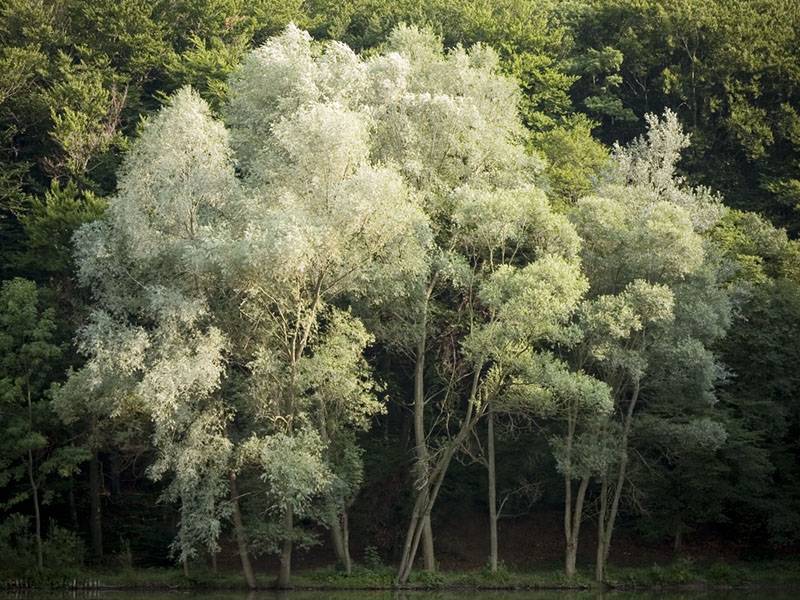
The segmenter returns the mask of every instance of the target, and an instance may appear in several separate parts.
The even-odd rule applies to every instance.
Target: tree
[[[61,444],[54,438],[58,431],[58,421],[52,410],[46,394],[50,374],[62,350],[54,342],[55,325],[53,309],[42,307],[37,286],[32,282],[19,278],[3,282],[0,292],[0,355],[3,375],[0,379],[0,406],[2,410],[3,440],[0,446],[0,483],[5,487],[27,480],[26,488],[12,495],[5,507],[13,506],[29,498],[33,504],[37,565],[40,572],[44,567],[42,543],[43,532],[42,506],[50,502],[52,491],[47,485],[52,476],[70,476],[85,457],[81,450]]]
[[[611,387],[615,405],[616,432],[602,425],[600,439],[610,440],[612,458],[599,473],[600,485],[596,578],[602,580],[629,466],[629,449],[637,409],[643,402],[652,411],[661,397],[667,404],[676,402],[670,390],[679,389],[680,378],[692,371],[698,377],[695,388],[684,387],[685,401],[703,404],[713,397],[713,388],[720,371],[711,347],[727,331],[729,307],[716,277],[713,256],[706,253],[701,233],[713,226],[723,214],[719,198],[704,188],[689,188],[675,173],[675,163],[688,142],[673,113],[667,112],[662,120],[648,116],[650,130],[626,148],[615,148],[617,174],[600,191],[605,197],[590,197],[578,202],[572,218],[584,242],[582,258],[590,283],[590,299],[584,311],[584,339],[577,356],[578,365],[597,375]]]
[[[233,150],[228,145],[228,132],[193,91],[184,90],[148,125],[123,166],[118,192],[101,222],[83,228],[78,238],[78,261],[82,282],[91,286],[97,299],[94,324],[83,331],[84,343],[98,386],[107,374],[117,380],[122,402],[135,404],[151,418],[159,458],[150,470],[156,479],[171,473],[166,498],[181,501],[181,522],[175,551],[184,562],[193,556],[198,543],[214,552],[222,518],[227,516],[228,474],[247,467],[259,473],[279,526],[275,534],[281,557],[280,586],[289,586],[295,516],[309,516],[315,499],[328,493],[332,476],[324,455],[341,428],[368,426],[370,416],[381,410],[370,371],[360,356],[370,339],[359,322],[334,303],[378,288],[391,294],[397,281],[425,266],[425,220],[399,176],[389,168],[370,165],[365,114],[344,108],[335,98],[352,91],[351,82],[364,72],[359,59],[341,44],[317,49],[306,34],[292,27],[249,56],[233,80],[227,116]],[[127,368],[111,370],[109,347],[127,360]],[[314,75],[327,97],[314,93],[307,84]],[[293,102],[293,96],[311,93],[312,103]],[[241,162],[244,177],[234,175],[233,156]],[[281,70],[287,55],[298,61]],[[277,93],[278,106],[262,94]],[[252,131],[270,132],[264,137],[252,137]],[[234,420],[239,434],[231,436]]]

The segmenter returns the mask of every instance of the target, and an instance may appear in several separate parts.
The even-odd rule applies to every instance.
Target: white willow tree
[[[406,580],[421,542],[427,569],[435,569],[430,511],[454,453],[484,413],[491,387],[507,380],[501,364],[513,357],[512,344],[533,352],[568,320],[585,287],[577,266],[578,239],[566,220],[553,214],[541,193],[532,186],[539,161],[525,153],[525,132],[517,113],[519,93],[515,83],[500,75],[497,54],[481,46],[444,53],[441,42],[428,32],[402,26],[392,33],[383,53],[363,61],[342,44],[314,44],[304,32],[292,27],[249,55],[231,80],[230,103],[225,113],[247,190],[242,210],[260,214],[262,195],[273,195],[292,210],[277,213],[292,225],[272,223],[271,217],[247,218],[249,248],[240,252],[241,264],[233,277],[246,291],[247,333],[276,340],[265,346],[284,347],[287,355],[315,338],[317,317],[328,303],[357,299],[378,338],[415,364],[414,419],[417,487],[398,580]],[[279,371],[275,356],[261,359],[260,380],[290,391],[295,366]],[[350,234],[351,214],[369,207],[387,223],[382,229],[365,220],[354,245],[339,241]],[[271,240],[295,252],[290,262],[272,266],[259,254],[266,241]],[[425,405],[436,394],[436,413],[460,417],[461,426],[452,431],[427,422]],[[298,209],[320,221],[314,230],[305,229],[297,218]],[[428,370],[425,360],[433,353],[439,360]],[[286,270],[265,278],[267,268]],[[451,331],[442,344],[437,332]],[[381,203],[405,196],[408,202]],[[293,232],[280,240],[274,231]],[[523,310],[526,301],[541,311]],[[502,283],[504,291],[485,296]]]
[[[61,394],[62,401],[79,388],[102,404],[95,408],[110,415],[140,413],[150,420],[157,457],[149,472],[156,480],[171,474],[164,498],[179,500],[181,513],[179,532],[173,550],[185,566],[201,547],[215,553],[222,520],[227,514],[227,475],[233,449],[225,433],[225,424],[230,415],[218,392],[225,370],[227,337],[215,323],[211,305],[220,291],[208,251],[223,224],[222,208],[232,206],[238,190],[225,127],[212,120],[204,102],[191,91],[183,90],[148,124],[126,159],[119,177],[119,189],[102,220],[83,227],[76,235],[76,259],[80,281],[92,289],[96,302],[89,324],[79,333],[79,349],[89,358],[84,368],[73,374]]]
[[[398,297],[405,293],[404,281],[416,279],[427,270],[427,220],[412,192],[395,169],[375,162],[370,155],[373,119],[363,100],[367,82],[365,64],[346,46],[336,43],[316,45],[307,34],[292,26],[250,54],[231,80],[231,101],[226,113],[234,148],[244,174],[245,195],[240,209],[248,215],[231,251],[230,285],[241,295],[244,319],[243,346],[257,348],[250,363],[254,382],[254,420],[261,423],[253,435],[299,435],[311,443],[308,464],[324,464],[322,439],[342,438],[341,424],[364,428],[370,416],[380,411],[369,369],[358,359],[369,339],[355,318],[335,306],[349,298],[371,295]],[[304,503],[310,495],[299,489],[286,496],[294,500],[274,503],[283,521],[280,585],[288,585],[295,512],[309,510]],[[345,514],[332,519],[335,545],[346,565],[348,552],[343,546]],[[332,495],[345,499],[340,487],[332,486]],[[326,479],[320,471],[317,481]]]
[[[674,376],[681,368],[702,370],[702,394],[671,401],[708,402],[719,370],[710,347],[726,329],[728,305],[714,275],[714,256],[708,252],[701,233],[713,226],[723,212],[720,199],[705,188],[690,188],[675,172],[681,149],[689,143],[674,114],[668,111],[663,119],[648,116],[649,132],[626,148],[615,148],[615,170],[610,181],[601,186],[597,196],[580,199],[570,216],[584,242],[581,256],[590,284],[589,296],[580,309],[578,323],[584,335],[573,353],[575,367],[593,374],[610,386],[615,406],[611,421],[594,422],[585,431],[596,447],[594,466],[583,473],[581,487],[588,485],[588,477],[596,476],[600,480],[596,577],[602,580],[628,471],[631,438],[642,404],[653,403],[667,376]],[[692,359],[686,359],[668,348],[692,348]],[[567,574],[574,574],[574,559],[570,562],[568,541]]]
[[[415,497],[397,579],[406,582],[421,544],[425,569],[434,570],[435,560],[430,514],[451,461],[495,396],[503,393],[525,361],[535,360],[543,346],[559,337],[586,287],[576,260],[580,240],[566,220],[553,213],[541,192],[533,185],[540,161],[525,152],[525,132],[518,115],[519,90],[514,82],[499,74],[498,56],[487,47],[457,48],[446,54],[434,34],[411,27],[400,27],[389,36],[384,53],[365,62],[363,70],[349,77],[346,91],[330,92],[343,76],[341,67],[324,79],[326,86],[309,86],[302,65],[314,62],[327,74],[331,60],[287,59],[285,53],[272,60],[270,69],[287,71],[298,93],[289,95],[290,106],[315,97],[331,97],[352,111],[357,107],[371,117],[369,145],[372,159],[395,167],[419,199],[433,230],[429,269],[404,280],[403,293],[373,294],[362,305],[379,339],[414,365]],[[281,94],[280,102],[270,95],[269,104],[279,111],[286,95],[282,88],[256,88],[252,95]],[[249,128],[241,133],[244,141],[262,134]],[[264,153],[248,153],[253,164],[268,158]],[[347,53],[338,47],[337,64],[347,64]],[[247,114],[254,102],[232,102]]]
[[[86,368],[73,375],[100,387],[114,379],[119,409],[132,405],[149,416],[159,457],[150,474],[170,480],[165,498],[180,501],[181,519],[175,550],[184,563],[201,547],[216,552],[222,518],[232,514],[247,582],[255,586],[235,483],[239,470],[256,471],[274,524],[272,544],[281,557],[278,585],[289,586],[296,516],[313,516],[316,504],[334,502],[337,524],[359,478],[338,474],[331,450],[382,410],[373,376],[361,354],[372,339],[345,307],[346,299],[376,293],[395,298],[406,289],[403,282],[427,270],[428,221],[398,171],[373,162],[370,155],[371,118],[367,111],[345,103],[366,70],[362,62],[343,45],[316,46],[305,33],[291,27],[251,54],[233,78],[227,117],[231,133],[211,116],[205,103],[191,90],[181,90],[157,116],[149,120],[124,165],[117,192],[103,221],[83,228],[76,237],[80,280],[92,288],[97,302],[93,323],[82,331],[82,348],[89,358]]]

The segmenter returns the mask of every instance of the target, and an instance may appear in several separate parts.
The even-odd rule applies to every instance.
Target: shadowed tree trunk
[[[457,434],[437,453],[436,460],[432,462],[427,474],[428,491],[418,489],[405,539],[402,557],[395,582],[401,585],[406,583],[411,573],[423,534],[424,530],[425,517],[429,517],[452,459],[456,452],[462,445],[476,424],[485,412],[485,407],[479,407],[476,411],[476,401],[482,366],[480,363],[475,369],[466,413]]]
[[[615,522],[618,514],[620,501],[627,474],[628,454],[628,441],[632,425],[633,414],[639,397],[640,385],[636,380],[624,419],[620,447],[620,452],[613,492],[610,503],[608,502],[609,484],[608,477],[604,475],[601,493],[601,503],[602,509],[598,517],[598,545],[595,572],[595,579],[599,582],[603,581],[609,554]]]
[[[430,460],[427,445],[424,423],[424,407],[425,403],[424,384],[425,352],[425,338],[424,333],[417,345],[415,370],[414,415],[415,446],[417,459],[417,476],[420,480],[420,493],[426,497],[430,496],[430,483],[427,477],[427,471]],[[425,514],[422,519],[423,558],[424,570],[434,572],[436,568],[433,535],[430,514]]]
[[[89,520],[91,539],[92,556],[97,561],[102,560],[103,556],[102,511],[101,503],[102,485],[101,465],[98,451],[94,450],[91,457],[89,467],[90,507],[90,516]]]
[[[232,507],[232,515],[235,535],[239,553],[243,574],[249,589],[256,589],[256,581],[252,565],[250,560],[245,530],[242,520],[239,502],[239,497],[236,479],[236,475],[232,472],[229,478]]]
[[[290,587],[291,565],[293,542],[293,526],[294,528],[293,510],[291,506],[288,506],[283,518],[284,535],[285,535],[280,555],[280,562],[279,573],[276,585],[278,589],[287,589]]]
[[[490,569],[492,573],[497,572],[498,564],[498,538],[497,525],[498,523],[496,497],[496,475],[495,452],[494,419],[493,412],[490,406],[488,410],[488,454],[487,459],[488,481],[488,492],[490,527]]]

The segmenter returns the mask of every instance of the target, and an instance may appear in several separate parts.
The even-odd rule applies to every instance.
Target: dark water
[[[228,592],[131,592],[127,591],[71,592],[48,592],[8,594],[0,593],[0,599],[53,600],[256,600],[793,600],[800,599],[800,590],[722,590],[708,591],[655,592],[635,592],[513,591],[394,592],[390,591],[369,592],[361,591],[306,591],[242,593]]]

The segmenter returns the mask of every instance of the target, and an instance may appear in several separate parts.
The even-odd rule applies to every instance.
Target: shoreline
[[[332,568],[298,571],[293,578],[293,585],[279,590],[274,584],[273,573],[262,573],[260,585],[250,590],[239,572],[226,571],[218,574],[203,570],[187,577],[178,569],[148,568],[119,571],[82,569],[58,573],[27,574],[15,577],[9,574],[0,574],[0,592],[62,590],[89,591],[221,593],[294,591],[299,592],[400,592],[557,591],[636,591],[693,592],[739,590],[770,590],[783,591],[800,590],[800,561],[785,560],[766,563],[718,563],[706,565],[678,561],[669,565],[654,565],[647,567],[623,567],[611,570],[603,583],[596,583],[588,570],[580,571],[574,579],[568,580],[558,571],[512,571],[504,569],[494,574],[484,570],[442,571],[434,573],[415,572],[410,582],[401,586],[393,584],[394,570],[386,567],[369,569],[358,567],[349,575]]]

